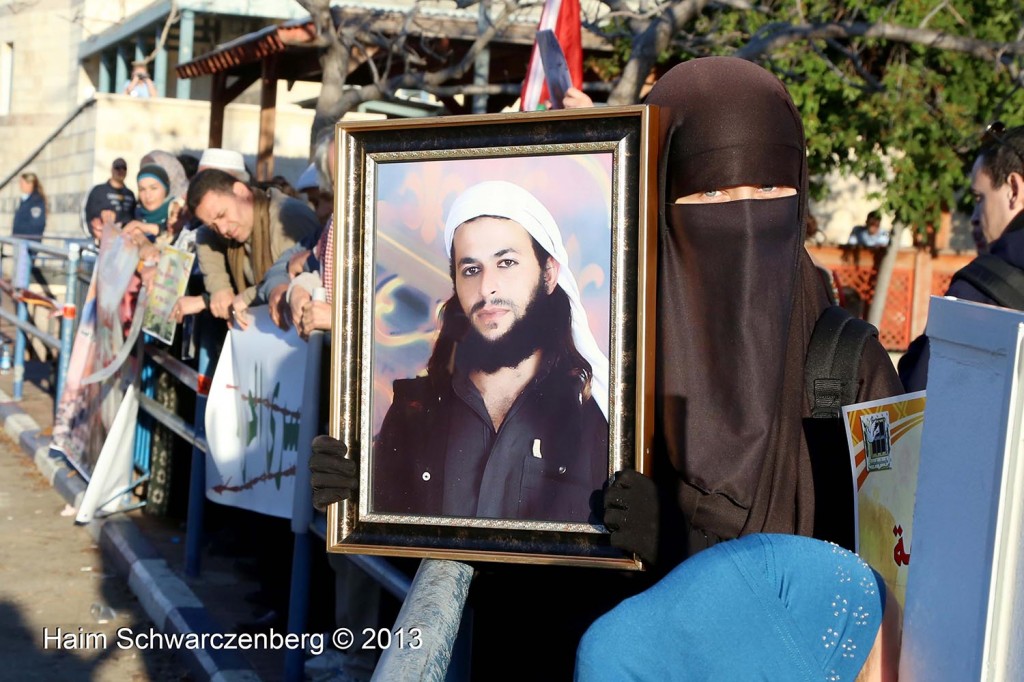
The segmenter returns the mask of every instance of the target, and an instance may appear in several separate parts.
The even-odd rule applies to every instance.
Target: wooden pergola
[[[206,54],[176,67],[178,77],[184,79],[212,76],[209,147],[221,147],[225,107],[256,82],[260,81],[260,119],[256,179],[267,180],[272,176],[276,110],[277,86],[279,80],[320,82],[322,74],[319,55],[322,43],[311,18],[290,21],[239,37]],[[396,10],[376,10],[358,6],[332,7],[335,26],[373,33],[386,39],[403,35],[411,48],[424,57],[431,67],[455,64],[463,58],[479,34],[478,21],[462,12],[417,13],[410,22],[408,13]],[[488,84],[502,86],[500,94],[488,96],[487,111],[498,111],[512,103],[524,78],[536,30],[536,24],[512,23],[489,44]],[[358,85],[373,83],[373,70],[368,62],[375,55],[373,51],[358,50],[351,53],[346,85]],[[590,54],[609,55],[611,47],[595,36],[584,32],[585,57]],[[453,114],[467,111],[452,97],[444,97],[442,101]],[[473,83],[472,70],[463,77],[447,84],[453,86]],[[397,64],[389,75],[396,75],[401,66]]]

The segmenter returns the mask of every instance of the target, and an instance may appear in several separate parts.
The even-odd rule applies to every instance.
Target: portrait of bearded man
[[[608,478],[608,359],[598,346],[587,319],[557,223],[544,205],[528,191],[509,181],[488,181],[469,187],[456,198],[446,216],[444,237],[454,292],[441,309],[439,331],[424,376],[394,381],[394,398],[373,444],[370,507],[373,513],[583,523],[600,521],[591,508],[591,498]]]

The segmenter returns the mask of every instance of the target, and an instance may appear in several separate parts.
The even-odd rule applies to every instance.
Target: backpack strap
[[[811,417],[803,421],[809,451],[815,496],[813,537],[830,541],[853,551],[856,546],[854,510],[854,483],[840,408],[856,401],[859,384],[859,367],[866,342],[879,334],[874,327],[838,306],[829,306],[818,318],[808,346],[805,371],[806,389],[811,405]]]
[[[967,282],[994,301],[1000,306],[1017,310],[1024,310],[1024,271],[993,254],[986,254],[978,257],[959,270],[953,277],[953,281],[962,280]]]
[[[842,405],[852,404],[855,400],[858,388],[858,377],[861,357],[865,344],[869,338],[878,336],[878,331],[873,325],[852,316],[848,311],[838,306],[831,306],[823,311],[816,322],[808,348],[805,369],[806,390],[811,403],[811,417],[816,419],[840,417]]]

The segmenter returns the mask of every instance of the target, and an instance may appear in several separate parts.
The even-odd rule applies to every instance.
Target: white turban
[[[568,296],[570,303],[573,340],[578,351],[590,363],[592,371],[591,388],[592,396],[607,419],[608,413],[608,358],[600,349],[589,326],[577,283],[568,266],[568,256],[558,227],[552,215],[538,199],[517,184],[504,181],[487,181],[469,187],[458,196],[450,208],[445,224],[444,235],[446,251],[452,258],[452,246],[455,230],[464,223],[479,216],[491,216],[509,219],[521,225],[560,265],[557,283]]]

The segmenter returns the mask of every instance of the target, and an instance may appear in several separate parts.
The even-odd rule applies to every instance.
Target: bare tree
[[[493,4],[489,14],[494,19],[476,37],[469,49],[454,63],[431,51],[426,41],[413,39],[418,37],[419,4],[414,4],[405,14],[397,31],[386,33],[375,30],[372,13],[357,21],[348,21],[337,8],[331,9],[329,0],[298,0],[314,20],[321,42],[320,62],[323,72],[322,86],[311,133],[311,140],[315,140],[320,130],[338,120],[342,114],[367,101],[392,98],[399,89],[421,90],[442,97],[462,95],[505,93],[509,88],[500,86],[451,85],[472,69],[476,56],[503,32],[520,10],[519,3],[509,0]],[[372,83],[347,89],[346,80],[355,66],[366,64],[372,75]],[[430,63],[443,63],[440,68],[430,68]]]

